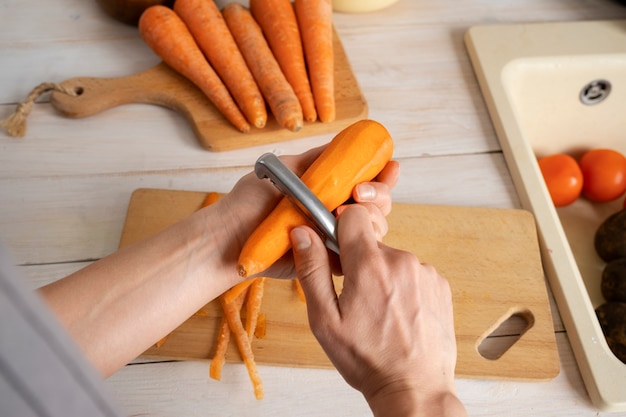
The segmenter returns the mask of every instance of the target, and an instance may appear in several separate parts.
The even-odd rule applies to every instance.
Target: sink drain
[[[592,105],[597,104],[601,102],[607,98],[610,93],[611,89],[611,83],[606,80],[599,79],[592,81],[583,87],[580,93],[580,99],[583,104],[588,105]]]

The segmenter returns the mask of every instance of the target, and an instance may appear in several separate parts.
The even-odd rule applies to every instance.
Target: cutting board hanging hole
[[[490,360],[496,360],[503,356],[534,324],[534,317],[531,311],[525,310],[515,310],[504,315],[503,318],[497,321],[495,326],[479,341],[477,349],[479,354],[484,358]]]
[[[17,137],[23,137],[26,132],[26,120],[31,111],[36,100],[43,94],[50,91],[57,91],[72,96],[77,96],[83,94],[82,87],[74,88],[68,88],[56,83],[44,82],[35,87],[28,95],[24,101],[18,104],[14,113],[4,120],[0,121],[0,125],[10,136]]]

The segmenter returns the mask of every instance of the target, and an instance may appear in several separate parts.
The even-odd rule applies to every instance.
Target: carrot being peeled
[[[298,131],[302,127],[303,117],[301,105],[293,89],[285,77],[268,44],[259,26],[249,11],[238,3],[229,3],[222,11],[225,21],[241,52],[272,112],[278,123],[282,126],[292,131]]]
[[[294,7],[302,40],[307,67],[318,118],[321,122],[330,122],[335,120],[334,71],[332,16],[332,7],[331,0],[294,0]]]
[[[249,123],[258,128],[264,128],[267,118],[267,113],[263,97],[226,24],[220,11],[213,0],[177,0],[174,4],[174,10],[188,27],[198,45],[206,57],[228,89]]]
[[[393,141],[389,133],[380,123],[370,120],[361,120],[349,126],[336,135],[326,148],[300,178],[331,212],[349,199],[354,188],[358,183],[370,181],[382,170],[391,158],[393,151]],[[291,246],[289,236],[290,231],[297,226],[309,223],[301,213],[287,198],[283,198],[247,239],[239,256],[238,263],[238,271],[241,276],[247,277],[264,271],[288,251]]]
[[[311,122],[317,120],[317,114],[306,67],[301,38],[294,10],[290,0],[250,0],[250,9],[255,19],[261,27],[271,49],[288,81],[292,87],[301,104],[304,120]]]
[[[169,66],[195,84],[209,99],[224,116],[228,120],[238,129],[243,132],[249,132],[250,126],[225,86],[206,59],[185,24],[172,9],[161,5],[155,5],[146,9],[141,16],[138,24],[140,34],[148,46]]]

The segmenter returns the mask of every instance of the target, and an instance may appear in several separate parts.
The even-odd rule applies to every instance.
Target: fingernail
[[[304,250],[308,249],[311,245],[311,240],[309,235],[307,231],[301,228],[297,227],[291,231],[291,235],[292,245],[296,250]]]
[[[360,201],[370,201],[375,199],[376,197],[376,191],[375,187],[369,184],[366,183],[362,183],[357,185],[357,190],[356,188],[357,195]]]

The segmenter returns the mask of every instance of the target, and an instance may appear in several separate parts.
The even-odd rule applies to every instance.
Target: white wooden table
[[[148,105],[126,105],[87,119],[71,120],[58,116],[43,96],[31,114],[26,138],[16,140],[0,132],[0,238],[14,258],[29,285],[34,288],[60,278],[117,249],[130,192],[141,187],[227,192],[239,177],[248,172],[257,156],[264,152],[297,153],[330,140],[331,134],[224,153],[211,153],[201,149],[184,120],[172,111]],[[609,0],[464,0],[402,0],[384,11],[360,15],[335,15],[335,24],[355,73],[369,105],[369,116],[385,124],[396,141],[395,158],[401,162],[402,176],[393,197],[398,202],[513,208],[520,206],[461,38],[469,27],[476,24],[626,18],[626,8]],[[135,28],[117,23],[103,14],[93,0],[0,0],[0,118],[5,118],[33,87],[43,81],[59,82],[77,76],[124,76],[147,68],[159,61],[140,39]],[[255,401],[243,365],[227,365],[221,383],[208,379],[208,362],[168,362],[164,363],[134,363],[107,380],[114,397],[127,415],[174,416],[239,415],[327,415],[358,416],[370,414],[365,401],[333,371],[261,366],[260,371],[265,385],[266,399]],[[554,322],[562,368],[554,381],[538,383],[457,379],[459,395],[472,416],[600,416],[588,399],[561,322],[554,307]]]

